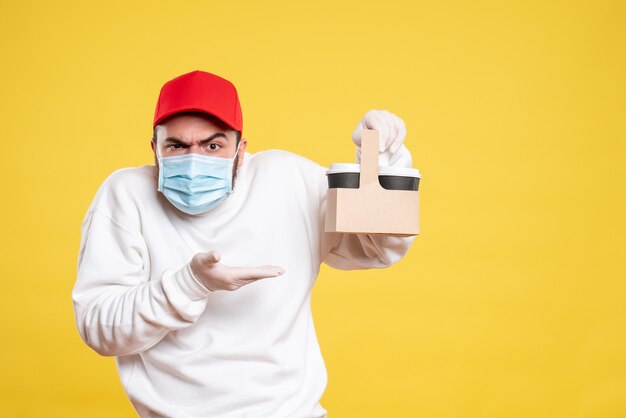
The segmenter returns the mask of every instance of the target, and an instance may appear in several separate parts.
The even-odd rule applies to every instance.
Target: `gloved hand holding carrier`
[[[407,236],[419,234],[419,193],[418,188],[420,176],[418,170],[408,169],[418,173],[412,190],[389,190],[381,186],[379,179],[379,135],[377,130],[363,129],[361,140],[361,151],[360,178],[358,188],[342,188],[332,184],[329,173],[329,188],[327,196],[327,205],[325,231],[331,232],[379,234]]]

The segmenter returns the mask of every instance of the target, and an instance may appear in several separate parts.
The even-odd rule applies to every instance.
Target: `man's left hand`
[[[362,129],[376,129],[379,133],[379,152],[382,153],[387,151],[392,155],[401,147],[406,135],[406,127],[404,121],[394,114],[385,110],[370,110],[364,116],[355,129],[352,135],[352,140],[360,150]]]

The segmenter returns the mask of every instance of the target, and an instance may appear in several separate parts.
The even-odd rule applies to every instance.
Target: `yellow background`
[[[70,294],[74,282],[81,221],[100,183],[117,168],[153,163],[149,143],[153,110],[160,86],[169,79],[195,68],[215,72],[233,81],[240,92],[250,152],[278,148],[298,153],[322,164],[353,161],[352,129],[368,109],[388,109],[405,119],[408,129],[406,142],[423,177],[420,188],[422,232],[403,262],[382,271],[340,272],[324,267],[312,296],[317,329],[330,380],[322,402],[331,417],[547,417],[626,417],[626,198],[625,141],[626,7],[623,1],[388,1],[243,2],[227,1],[0,2],[1,278],[0,415],[10,417],[135,417],[119,382],[113,359],[99,356],[82,343],[75,327]]]

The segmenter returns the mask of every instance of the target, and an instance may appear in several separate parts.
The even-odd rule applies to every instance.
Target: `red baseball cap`
[[[229,81],[216,75],[202,71],[195,71],[181,75],[164,84],[160,92],[154,116],[153,127],[157,125],[168,117],[181,112],[197,112],[206,113],[217,117],[233,129],[241,132],[243,125],[241,107],[235,86]]]

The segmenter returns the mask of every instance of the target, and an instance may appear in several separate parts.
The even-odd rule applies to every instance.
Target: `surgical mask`
[[[239,144],[235,155],[231,158],[223,158],[192,153],[183,155],[159,158],[159,168],[158,189],[178,209],[188,214],[197,215],[208,211],[226,199],[232,192],[232,177],[234,162],[239,150]]]

